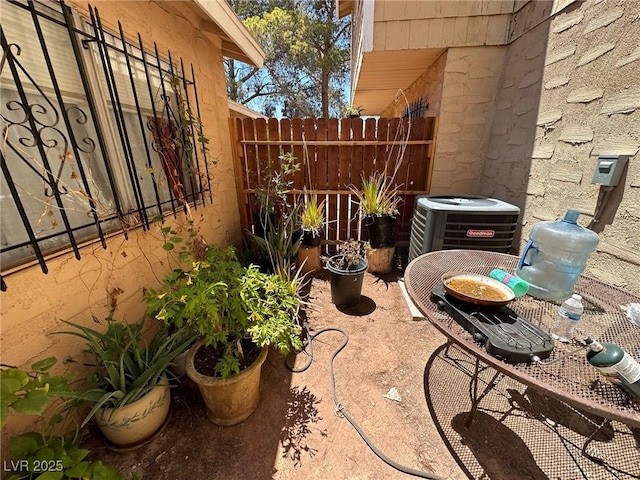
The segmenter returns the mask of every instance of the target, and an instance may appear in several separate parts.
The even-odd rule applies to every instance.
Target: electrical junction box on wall
[[[624,155],[599,155],[595,172],[592,180],[592,184],[614,187],[618,184],[626,164],[628,160],[628,156]]]

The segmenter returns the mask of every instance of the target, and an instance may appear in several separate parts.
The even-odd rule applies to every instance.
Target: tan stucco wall
[[[531,228],[537,221],[560,218],[569,207],[583,212],[580,222],[585,227],[593,217],[601,190],[591,183],[598,153],[629,154],[629,164],[619,186],[612,191],[600,222],[591,227],[600,235],[600,244],[586,271],[607,282],[640,292],[640,166],[638,158],[640,147],[640,60],[638,24],[639,0],[620,2],[589,0],[585,2],[571,2],[567,11],[548,18],[552,13],[552,3],[530,2],[518,11],[511,24],[508,47],[449,48],[440,59],[446,58],[443,76],[435,75],[432,66],[405,92],[409,102],[441,90],[441,101],[438,110],[431,104],[429,114],[440,116],[431,189],[432,194],[481,194],[501,199],[519,206],[522,211],[522,229],[517,234],[515,250],[527,239]],[[399,113],[401,109],[397,103],[389,106],[384,113]]]
[[[619,186],[612,191],[600,222],[591,227],[601,236],[597,252],[591,257],[587,271],[602,280],[640,292],[640,162],[638,155],[640,143],[640,60],[638,18],[640,1],[611,2],[592,0],[576,4],[574,9],[554,17],[543,30],[538,28],[511,46],[509,57],[514,63],[506,68],[488,155],[490,164],[484,174],[491,179],[481,193],[511,198],[524,209],[522,241],[526,240],[531,227],[540,220],[556,220],[570,207],[582,212],[580,223],[585,227],[594,215],[601,189],[591,183],[598,153],[629,154],[629,164]],[[543,36],[549,36],[543,68],[538,69],[542,55],[538,55],[537,46],[545,44]],[[518,91],[512,87],[525,80],[532,85]],[[532,104],[538,91],[540,108]],[[519,104],[524,113],[517,116],[515,109]],[[519,140],[510,143],[512,136]]]
[[[440,112],[444,74],[444,68],[446,64],[447,54],[446,52],[437,58],[435,62],[427,68],[411,86],[404,91],[396,95],[394,102],[384,109],[379,116],[384,117],[399,117],[410,102],[421,98],[429,102],[429,108],[425,116],[432,117],[439,116]]]
[[[6,276],[8,291],[2,293],[0,312],[2,317],[0,336],[3,363],[24,366],[40,358],[55,355],[59,360],[58,371],[77,368],[72,364],[63,366],[62,361],[66,356],[77,357],[84,344],[69,336],[49,335],[62,328],[61,319],[93,325],[93,317],[103,320],[110,302],[109,292],[117,292],[115,317],[137,321],[144,313],[144,306],[141,302],[144,287],[158,287],[160,278],[172,267],[162,246],[161,238],[155,227],[150,233],[138,229],[130,231],[128,241],[121,234],[108,239],[108,249],[104,250],[98,243],[81,248],[82,259],[78,262],[70,252],[46,261],[50,271],[45,276],[38,266],[24,268]],[[157,41],[160,53],[170,49],[174,59],[182,57],[186,64],[194,64],[204,132],[209,139],[210,156],[219,162],[212,170],[214,204],[193,212],[193,216],[202,236],[210,243],[239,244],[241,234],[228,127],[228,110],[220,42],[215,43],[200,34],[198,29],[199,19],[175,3],[153,2],[99,2],[98,6],[105,27],[121,20],[125,32],[133,36],[139,31],[146,42]],[[14,418],[2,432],[4,453],[7,436],[20,429],[34,417]],[[174,10],[166,11],[171,5],[185,14],[176,16]],[[87,3],[72,2],[85,8]]]

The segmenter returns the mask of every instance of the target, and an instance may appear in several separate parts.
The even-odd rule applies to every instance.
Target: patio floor
[[[580,455],[580,446],[594,430],[589,419],[566,410],[567,406],[540,401],[546,410],[531,407],[536,393],[526,391],[524,386],[505,380],[486,397],[470,429],[462,426],[469,408],[467,356],[452,349],[447,356],[440,347],[445,340],[428,322],[412,320],[394,273],[381,278],[367,273],[361,303],[351,311],[340,311],[331,303],[328,279],[314,277],[310,293],[316,308],[308,314],[312,333],[328,327],[344,329],[350,342],[335,359],[336,390],[340,402],[379,450],[403,466],[436,474],[446,479],[575,479],[639,478],[640,474],[640,439],[625,427],[614,423],[611,429],[600,432],[592,444],[605,459],[630,475],[597,465]],[[255,413],[239,425],[221,428],[208,421],[197,387],[187,380],[173,391],[174,411],[166,428],[153,442],[133,452],[112,453],[95,437],[90,443],[99,458],[119,469],[128,478],[151,479],[388,479],[413,478],[384,463],[368,447],[348,421],[334,414],[329,367],[330,356],[342,343],[341,333],[325,332],[313,342],[313,364],[303,373],[290,373],[281,356],[271,352],[263,368],[260,403]],[[395,386],[400,399],[384,397]],[[301,353],[296,359],[297,368],[304,364],[307,357]]]

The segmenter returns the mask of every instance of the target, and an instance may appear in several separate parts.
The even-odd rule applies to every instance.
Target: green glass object
[[[640,400],[640,363],[618,346],[614,344],[593,341],[588,344],[589,350],[587,357],[588,362],[599,370],[601,374],[611,382],[622,390],[634,400]]]

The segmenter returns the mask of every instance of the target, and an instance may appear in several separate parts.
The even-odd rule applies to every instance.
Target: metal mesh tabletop
[[[633,427],[640,428],[640,403],[634,402],[622,392],[603,378],[586,360],[586,352],[581,352],[549,365],[543,365],[524,363],[508,364],[492,356],[481,346],[475,343],[472,335],[429,299],[432,289],[441,283],[441,275],[450,271],[462,271],[487,275],[494,267],[513,273],[519,257],[492,252],[463,250],[444,250],[422,255],[411,262],[405,271],[405,283],[410,296],[420,311],[430,320],[432,324],[453,342],[483,362],[524,384],[544,392],[548,395],[584,411],[622,422]],[[575,292],[583,296],[584,313],[576,328],[577,335],[589,336],[601,342],[609,342],[620,346],[635,358],[640,358],[640,328],[629,321],[621,307],[630,303],[640,303],[640,297],[629,292],[582,275],[576,284]],[[513,301],[509,307],[524,318],[545,330],[549,330],[558,309],[558,304],[526,296]],[[557,342],[549,358],[550,362],[578,347],[576,343],[564,344]]]

